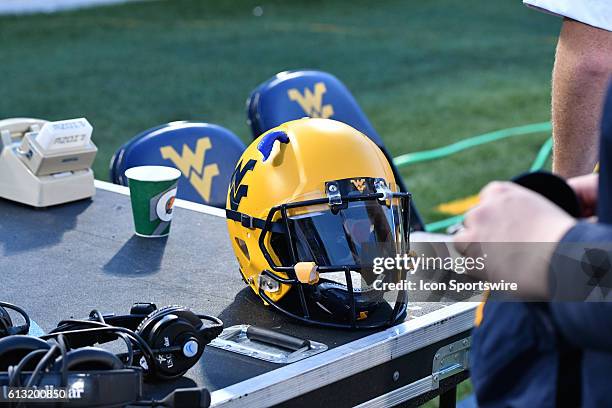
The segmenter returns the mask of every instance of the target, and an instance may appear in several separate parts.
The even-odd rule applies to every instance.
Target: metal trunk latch
[[[439,382],[444,379],[463,371],[469,369],[469,352],[471,344],[471,337],[467,337],[442,347],[437,351],[434,357],[432,367],[432,389],[436,389],[439,388]]]
[[[324,344],[311,340],[302,339],[267,329],[246,325],[237,325],[224,329],[222,333],[209,344],[210,346],[227,351],[278,364],[289,364],[317,354],[326,351],[328,347]]]

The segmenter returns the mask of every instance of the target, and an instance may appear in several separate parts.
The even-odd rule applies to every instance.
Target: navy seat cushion
[[[337,78],[329,73],[313,70],[301,70],[280,73],[261,84],[252,92],[247,102],[247,121],[251,129],[253,138],[257,138],[263,133],[285,122],[305,117],[329,118],[343,122],[350,125],[363,133],[378,145],[386,156],[392,168],[397,184],[403,192],[408,190],[383,143],[382,139],[375,130],[353,96],[344,84]],[[414,230],[424,230],[424,225],[414,205],[411,205],[411,225]]]
[[[128,168],[144,165],[163,165],[178,168],[182,173],[177,194],[178,198],[222,208],[225,207],[227,191],[234,168],[245,147],[241,140],[229,130],[215,124],[190,122],[174,122],[142,132],[119,149],[111,161],[110,179],[117,184],[128,185],[124,173]]]

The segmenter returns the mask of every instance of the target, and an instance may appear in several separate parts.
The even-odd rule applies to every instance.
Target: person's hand
[[[486,255],[485,268],[477,277],[493,281],[517,282],[518,286],[518,294],[529,297],[545,298],[548,293],[548,269],[551,255],[557,243],[576,221],[561,208],[537,193],[511,182],[492,182],[481,191],[479,204],[467,213],[464,222],[464,229],[457,233],[454,238],[455,248],[465,256],[476,257]]]
[[[594,216],[597,208],[598,190],[599,174],[590,174],[569,179],[568,178],[567,182],[577,195],[581,203],[582,217],[589,217]]]
[[[562,209],[541,195],[521,186],[511,182],[491,182],[481,190],[479,204],[467,213],[464,222],[464,229],[455,236],[455,241],[476,242],[558,242],[567,231],[577,222]]]

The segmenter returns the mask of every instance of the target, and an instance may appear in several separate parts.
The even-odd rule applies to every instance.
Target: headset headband
[[[25,322],[23,325],[13,326],[11,327],[7,327],[7,335],[22,334],[28,334],[31,323],[29,316],[25,310],[13,304],[5,302],[0,302],[0,307],[12,310],[21,315]],[[0,330],[0,336],[2,334]]]

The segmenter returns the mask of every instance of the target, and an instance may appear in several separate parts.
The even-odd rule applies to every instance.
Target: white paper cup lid
[[[164,181],[168,181],[177,179],[181,176],[181,172],[176,168],[165,166],[139,166],[130,168],[125,171],[125,176],[129,179],[140,181],[147,181],[151,182]]]

